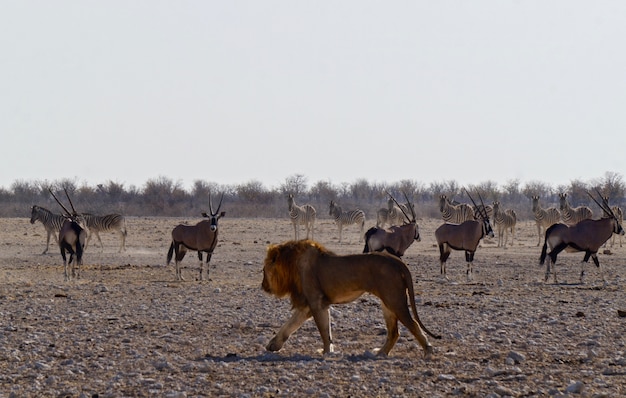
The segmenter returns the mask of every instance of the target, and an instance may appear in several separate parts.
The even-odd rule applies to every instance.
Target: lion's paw
[[[283,344],[283,343],[276,340],[276,338],[273,338],[268,344],[266,347],[266,350],[274,352],[274,351],[278,351],[282,348]]]

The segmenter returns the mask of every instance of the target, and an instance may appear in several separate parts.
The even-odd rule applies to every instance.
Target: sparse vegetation
[[[81,184],[75,179],[63,179],[56,181],[29,181],[17,180],[7,189],[0,187],[0,217],[28,217],[30,207],[35,204],[57,211],[57,206],[48,193],[48,187],[66,188],[75,200],[77,207],[96,214],[119,213],[129,216],[192,216],[206,210],[208,203],[208,192],[224,192],[224,206],[230,217],[284,217],[287,212],[287,195],[292,192],[300,204],[311,203],[318,211],[318,218],[329,218],[328,207],[330,200],[338,202],[345,208],[359,208],[365,212],[368,219],[375,219],[376,211],[386,205],[385,189],[395,196],[400,196],[403,191],[416,203],[417,217],[439,217],[436,198],[443,193],[453,200],[469,203],[464,190],[478,191],[486,202],[499,201],[507,207],[514,209],[521,220],[531,219],[531,196],[539,195],[544,205],[558,204],[558,192],[567,192],[572,206],[586,205],[594,207],[585,190],[597,187],[603,194],[610,197],[612,205],[623,206],[626,187],[622,174],[607,171],[604,176],[590,181],[572,180],[569,185],[553,186],[546,182],[530,181],[522,184],[519,180],[510,180],[501,185],[489,179],[479,184],[465,186],[454,180],[432,182],[427,185],[421,181],[405,180],[389,183],[370,182],[364,179],[358,179],[351,183],[335,183],[328,181],[318,181],[309,185],[306,177],[300,174],[288,176],[279,187],[266,187],[261,181],[253,180],[234,185],[225,185],[199,180],[195,181],[190,189],[185,189],[181,182],[162,176],[147,181],[141,188],[111,180],[95,186]]]

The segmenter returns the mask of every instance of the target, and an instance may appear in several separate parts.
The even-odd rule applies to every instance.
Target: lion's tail
[[[427,334],[436,339],[441,339],[441,335],[436,335],[426,328],[419,317],[417,310],[415,301],[415,297],[412,279],[411,275],[407,267],[403,266],[405,275],[404,277],[409,297],[409,299],[413,313],[421,329],[425,331]]]

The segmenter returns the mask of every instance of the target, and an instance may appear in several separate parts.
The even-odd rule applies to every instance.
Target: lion
[[[399,338],[398,319],[408,328],[423,348],[426,358],[430,357],[433,349],[423,331],[438,340],[442,337],[430,332],[421,322],[417,313],[411,274],[405,263],[397,257],[383,253],[376,253],[345,255],[336,255],[313,240],[298,240],[268,247],[264,264],[262,286],[263,290],[280,298],[289,294],[294,312],[291,317],[279,330],[265,348],[269,351],[279,351],[289,336],[294,332],[309,318],[314,318],[323,342],[323,353],[328,354],[334,351],[330,327],[330,305],[352,302],[366,292],[376,295],[382,302],[383,313],[388,332],[386,341],[376,354],[380,356],[387,356]],[[407,305],[407,294],[414,315],[416,322],[412,317]]]

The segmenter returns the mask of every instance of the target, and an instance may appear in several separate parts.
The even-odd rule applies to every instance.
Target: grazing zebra
[[[359,242],[363,242],[364,235],[365,213],[359,209],[343,212],[341,207],[331,200],[329,208],[329,213],[333,218],[339,230],[339,243],[341,243],[342,237],[342,230],[344,225],[356,224],[360,226],[359,238]]]
[[[87,213],[83,213],[86,225],[89,231],[87,239],[84,248],[86,249],[94,233],[101,245],[101,253],[103,250],[103,245],[98,232],[113,232],[117,231],[119,233],[121,241],[118,252],[126,251],[125,244],[125,240],[127,233],[125,219],[121,214],[110,214],[102,216],[99,216]]]
[[[35,205],[31,206],[31,216],[30,223],[33,224],[38,220],[43,224],[45,228],[47,233],[47,237],[46,248],[41,254],[46,254],[49,249],[49,244],[50,236],[54,235],[56,241],[58,242],[58,234],[66,218],[60,214],[56,214],[42,207]]]
[[[536,196],[532,196],[532,210],[535,218],[537,229],[538,237],[538,241],[537,246],[540,246],[542,238],[545,234],[545,231],[552,225],[560,222],[561,216],[559,210],[554,207],[551,207],[546,209],[542,208],[539,202],[539,196],[534,195]]]
[[[304,225],[306,229],[306,238],[309,239],[309,232],[310,230],[312,240],[314,236],[314,225],[316,218],[316,211],[314,207],[308,204],[297,206],[294,199],[293,194],[288,194],[288,207],[289,215],[294,227],[295,240],[299,240],[299,225]]]
[[[559,193],[560,203],[561,217],[563,221],[566,225],[572,226],[585,219],[592,219],[592,212],[590,208],[586,206],[581,206],[574,208],[571,207],[567,201],[567,193]]]
[[[439,205],[443,220],[448,223],[460,224],[466,221],[471,220],[475,220],[475,216],[474,211],[470,205],[464,203],[456,205],[452,205],[447,198],[446,195],[441,195]]]
[[[493,203],[494,226],[496,227],[498,236],[498,247],[506,247],[508,240],[508,235],[510,232],[512,236],[511,241],[511,245],[515,244],[514,243],[515,233],[515,229],[517,218],[517,216],[514,210],[508,209],[504,211],[500,211],[500,202],[497,201]],[[503,241],[503,235],[504,237],[504,244]]]

